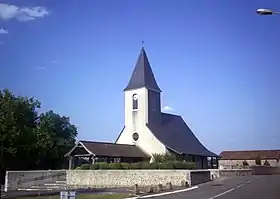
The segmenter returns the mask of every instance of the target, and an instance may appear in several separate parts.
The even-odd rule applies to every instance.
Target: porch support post
[[[95,162],[95,156],[91,156],[92,164],[96,163]]]
[[[72,166],[73,156],[69,156],[69,170],[73,169],[72,168]]]

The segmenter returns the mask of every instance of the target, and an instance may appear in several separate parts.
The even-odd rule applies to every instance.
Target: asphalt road
[[[194,190],[158,197],[160,199],[221,199],[280,199],[280,175],[275,175],[273,176],[249,176],[229,178],[222,178],[217,180],[213,182],[203,184],[199,186],[199,188]]]

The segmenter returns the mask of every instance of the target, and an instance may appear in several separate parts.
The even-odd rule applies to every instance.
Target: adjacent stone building
[[[161,90],[157,83],[153,73],[145,50],[142,48],[128,85],[124,88],[125,106],[125,125],[114,143],[108,143],[84,141],[80,141],[67,155],[70,161],[74,157],[84,156],[91,157],[93,164],[97,158],[105,158],[109,161],[114,161],[129,162],[149,157],[151,162],[153,153],[160,154],[173,153],[187,160],[196,162],[198,168],[208,168],[217,165],[217,155],[206,148],[197,138],[181,116],[161,112]]]
[[[261,160],[261,164],[264,165],[266,161],[268,162],[270,166],[280,166],[279,160],[280,158],[280,150],[248,150],[246,151],[225,151],[221,152],[220,157],[219,164],[221,169],[238,169],[248,166],[256,165],[256,160],[258,156]]]

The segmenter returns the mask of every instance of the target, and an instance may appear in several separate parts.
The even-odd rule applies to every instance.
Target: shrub
[[[163,157],[163,163],[167,163],[177,161],[178,160],[176,156],[172,154],[165,154]]]
[[[130,169],[141,169],[141,163],[133,163],[131,164],[130,165]]]
[[[116,170],[125,169],[123,170],[134,169],[143,169],[147,170],[152,169],[150,170],[159,169],[194,169],[196,168],[196,164],[193,162],[172,161],[171,161],[163,163],[151,163],[147,162],[131,163],[112,163],[102,162],[98,162],[94,164],[83,164],[79,167],[74,168],[77,170],[103,170],[110,170],[108,169]]]
[[[257,165],[261,165],[261,160],[260,156],[257,156],[255,160],[255,164]]]
[[[149,167],[145,169],[159,169],[159,163],[149,163],[148,166]]]
[[[158,154],[156,153],[152,155],[153,162],[158,163],[162,163],[163,161],[163,154]]]
[[[131,164],[127,163],[121,163],[121,168],[124,169],[131,169]]]
[[[266,160],[265,159],[264,165],[267,166],[271,166],[269,162]]]
[[[100,162],[96,164],[100,165],[99,166],[99,169],[103,170],[110,169],[110,167],[108,163],[106,162]]]
[[[97,163],[90,165],[90,169],[92,170],[96,170],[100,169],[99,164]]]
[[[155,154],[151,155],[153,156],[153,162],[156,163],[165,163],[175,161],[177,160],[177,157],[175,155],[171,154]]]
[[[194,162],[185,162],[187,170],[188,169],[197,169],[197,164]]]
[[[196,167],[196,166],[195,162],[187,162],[177,161],[173,163],[174,165],[174,169],[195,169]]]
[[[150,169],[150,163],[148,162],[141,162],[140,164],[140,168],[138,169]]]
[[[83,164],[80,166],[81,170],[89,170],[90,168],[90,164]]]
[[[159,169],[174,169],[175,168],[173,162],[166,162],[168,163],[163,163],[158,165]]]
[[[108,167],[109,165],[108,169],[117,170],[122,169],[122,167],[121,163],[109,163]]]

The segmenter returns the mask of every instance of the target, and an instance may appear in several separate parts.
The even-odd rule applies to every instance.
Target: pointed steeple
[[[131,90],[143,87],[145,87],[148,89],[153,90],[159,92],[161,92],[161,90],[157,84],[153,73],[146,53],[144,48],[142,47],[141,51],[139,56],[135,67],[132,75],[128,84],[124,90],[124,91]]]

